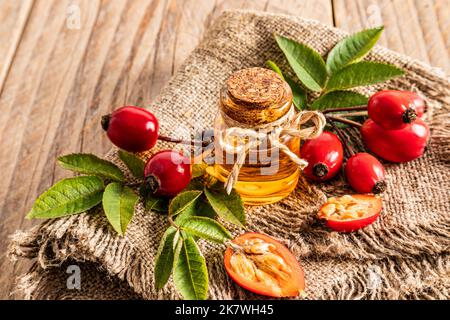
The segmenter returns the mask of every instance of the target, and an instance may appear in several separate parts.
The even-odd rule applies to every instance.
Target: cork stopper
[[[221,102],[222,111],[230,118],[241,123],[253,126],[270,123],[280,118],[289,111],[292,100],[292,93],[288,84],[275,72],[271,70],[257,67],[240,70],[232,74],[226,82],[226,85],[222,93]]]

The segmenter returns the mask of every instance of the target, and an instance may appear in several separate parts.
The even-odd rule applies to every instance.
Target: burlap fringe
[[[136,294],[128,284],[114,277],[109,276],[104,270],[98,269],[98,265],[90,263],[84,263],[80,265],[75,261],[69,260],[59,268],[42,269],[37,262],[33,264],[28,273],[20,277],[16,286],[16,290],[13,293],[18,293],[26,300],[40,299],[55,300],[99,299],[113,300],[120,300],[124,299],[131,300],[143,299]],[[80,274],[81,278],[80,287],[74,287],[68,288],[67,283],[68,274],[66,272],[66,267],[70,265],[75,265],[80,267]]]
[[[437,257],[425,256],[419,260],[412,260],[388,259],[372,265],[361,267],[352,274],[348,274],[348,281],[337,282],[323,294],[322,299],[358,300],[363,299],[441,299],[448,299],[450,290],[450,268],[449,257],[446,255]],[[369,275],[369,283],[367,280]]]
[[[290,240],[298,250],[297,255],[304,258],[305,266],[323,272],[319,264],[333,256],[337,268],[348,262],[347,267],[340,268],[347,277],[328,278],[327,281],[334,281],[332,286],[320,286],[322,274],[314,273],[317,277],[311,287],[315,288],[310,297],[318,299],[448,299],[450,295],[450,270],[449,255],[450,224],[448,212],[443,212],[434,222],[426,225],[404,226],[388,230],[381,225],[372,226],[356,233],[344,236],[317,228],[311,228],[309,217],[299,223],[304,227],[296,238]],[[143,254],[125,238],[118,237],[110,230],[102,215],[93,212],[46,222],[25,233],[19,232],[13,235],[9,248],[10,259],[21,257],[36,259],[37,263],[28,273],[20,278],[17,289],[25,294],[26,299],[70,297],[63,291],[52,291],[49,297],[48,282],[42,280],[44,273],[69,261],[88,262],[104,266],[109,274],[125,281],[138,295],[148,299],[179,299],[177,293],[169,287],[155,293],[153,286],[152,261],[143,258]],[[407,60],[402,67],[409,71],[407,77],[397,80],[400,88],[405,88],[413,82],[417,84],[417,90],[425,92],[434,101],[433,114],[427,114],[432,131],[431,149],[440,155],[436,161],[450,162],[449,83],[442,77],[431,72],[429,67],[414,60]],[[223,272],[221,257],[213,255],[207,258],[209,271],[218,281],[210,285],[210,296],[219,299],[261,298],[238,288]],[[296,223],[305,217],[280,216],[280,229],[292,218]],[[368,268],[381,277],[373,284],[367,283]],[[280,212],[292,202],[294,208],[298,208],[297,200],[288,198],[278,208]],[[283,231],[274,226],[265,226],[262,220],[261,230]],[[394,55],[385,49],[379,49],[389,55]],[[210,49],[201,46],[197,51]]]
[[[19,231],[12,235],[8,250],[9,258],[13,261],[20,258],[36,259],[39,269],[46,270],[63,265],[66,261],[71,260],[79,263],[104,261],[109,274],[127,282],[135,293],[145,297],[146,293],[154,292],[153,283],[153,275],[145,260],[133,247],[109,230],[106,223],[85,223],[93,230],[83,230],[87,234],[96,235],[88,239],[77,238],[82,232],[74,232],[69,228],[83,223],[73,223],[77,219],[105,219],[94,212],[86,214],[60,219],[59,224],[52,221],[47,222],[40,226],[36,226],[26,233]],[[31,298],[37,294],[40,274],[34,269],[19,278],[17,289],[25,293],[25,297]],[[175,291],[161,290],[158,297],[146,297],[151,299],[167,297],[174,299],[180,298]],[[92,229],[102,225],[106,228]]]
[[[146,283],[153,277],[144,266],[145,261],[127,242],[121,241],[107,230],[101,229],[91,230],[95,236],[89,239],[88,246],[82,240],[74,236],[73,232],[69,231],[68,227],[73,226],[73,219],[98,219],[94,213],[62,219],[57,224],[50,222],[33,228],[26,233],[19,231],[12,235],[8,251],[9,258],[14,261],[18,258],[36,259],[37,263],[35,267],[19,279],[17,289],[23,292],[27,300],[39,294],[40,273],[38,269],[45,270],[55,267],[59,267],[67,261],[71,260],[82,263],[86,261],[95,262],[103,258],[107,262],[108,272],[122,280],[126,280],[137,294],[143,294],[145,290],[154,291],[140,285]],[[91,223],[90,226],[97,226],[102,224]],[[96,248],[92,252],[91,248]]]
[[[378,261],[361,263],[358,268],[344,277],[336,279],[333,285],[313,294],[311,298],[328,300],[391,299],[447,299],[450,295],[450,260],[448,255],[434,256],[422,255],[420,259],[408,259],[390,258]],[[56,287],[49,290],[50,285],[55,285],[54,281],[42,281],[46,276],[47,272],[55,267],[59,267],[65,263],[59,262],[56,266],[53,261],[84,261],[78,250],[71,251],[57,248],[71,248],[70,243],[75,240],[64,237],[60,238],[58,243],[50,243],[43,233],[30,235],[23,233],[16,233],[13,238],[14,248],[26,248],[26,250],[15,250],[11,257],[18,257],[37,258],[37,261],[27,274],[20,277],[17,284],[16,291],[20,291],[25,299],[71,299],[76,298],[69,291]],[[139,285],[146,282],[139,278],[152,276],[141,272],[146,269],[143,264],[144,260],[139,257],[127,254],[127,258],[114,269],[108,270],[111,275],[127,282],[137,294],[146,296],[147,289]],[[209,260],[209,269],[224,269],[221,262],[214,258]],[[232,297],[225,296],[222,298],[248,298],[250,294],[238,289],[237,292],[242,296]],[[217,295],[223,295],[223,288],[209,288]],[[171,299],[178,299],[178,296],[172,296]],[[223,284],[228,283],[224,278]],[[228,286],[235,285],[229,282]],[[155,299],[159,297],[146,297]],[[133,298],[137,297],[130,293]]]
[[[14,293],[18,292],[22,293],[24,300],[31,300],[35,297],[40,295],[41,290],[39,288],[42,278],[39,274],[35,271],[30,270],[24,275],[18,278],[16,287]]]
[[[305,257],[315,255],[333,257],[345,257],[355,259],[362,259],[381,260],[387,257],[391,257],[418,256],[425,254],[434,255],[448,252],[450,245],[450,221],[447,219],[432,224],[417,226],[413,229],[409,226],[399,227],[394,231],[382,230],[375,227],[368,227],[364,231],[360,231],[350,234],[345,237],[336,233],[330,233],[329,230],[316,228],[306,233],[302,233],[302,236],[298,238],[298,242],[305,248],[303,254]]]

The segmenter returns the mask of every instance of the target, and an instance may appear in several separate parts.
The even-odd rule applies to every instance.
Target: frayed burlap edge
[[[72,259],[76,261],[91,261],[105,266],[110,274],[125,280],[132,286],[134,290],[145,298],[179,298],[172,290],[164,290],[156,296],[148,293],[153,292],[151,276],[147,263],[136,249],[125,241],[121,241],[102,228],[95,228],[104,224],[89,220],[102,219],[93,213],[76,217],[72,217],[56,222],[48,222],[28,233],[19,233],[14,236],[10,248],[12,258],[21,257],[38,258],[39,267],[48,270],[55,266],[60,266],[62,262]],[[442,278],[435,277],[434,288],[442,289],[442,296],[438,295],[433,289],[426,286],[420,289],[421,284],[400,290],[403,268],[393,273],[394,279],[387,282],[392,283],[386,290],[381,289],[371,296],[366,286],[362,285],[360,289],[342,290],[343,287],[358,288],[357,283],[361,283],[368,264],[371,265],[376,262],[364,261],[358,270],[348,274],[350,278],[340,277],[326,294],[317,289],[311,298],[359,298],[366,297],[387,298],[391,297],[408,298],[426,297],[437,298],[444,296],[448,297],[448,268],[443,272],[439,272]],[[435,91],[435,100],[448,106],[447,93],[439,92],[439,87],[448,92],[448,83],[446,79],[432,73],[428,67],[418,62],[393,53],[385,49],[380,49],[407,70],[410,77],[421,73],[419,90],[425,90],[430,97]],[[449,134],[445,114],[449,112],[444,107],[432,118],[432,133],[433,137],[432,144],[437,147],[448,155]],[[423,264],[414,260],[390,258],[386,259],[385,251],[377,253],[370,252],[371,244],[367,250],[360,250],[358,255],[350,256],[356,258],[380,259],[377,263],[381,264],[386,272],[398,265],[404,265],[419,270]],[[430,229],[430,235],[438,235],[439,244],[426,247],[426,252],[435,254],[448,251],[448,229],[440,227]],[[212,296],[218,298],[246,298],[252,296],[235,287],[236,297],[223,294],[223,287],[219,288],[211,287]],[[326,244],[323,250],[318,246],[305,254],[315,259],[314,253],[332,254],[332,256],[339,256],[345,252],[333,252],[333,246]],[[93,229],[86,233],[95,236],[83,239],[83,231],[68,232],[68,228],[78,225],[77,219]],[[213,257],[209,262],[208,268],[216,274],[223,274],[220,257]],[[415,234],[390,235],[402,243],[416,241]],[[35,271],[34,276],[22,283],[34,284],[33,277],[38,277],[40,273]],[[317,266],[320,262],[306,261],[306,267]],[[431,270],[439,269],[439,265],[430,262]],[[423,257],[424,251],[411,252],[418,255],[417,259]],[[227,15],[236,14],[228,11],[219,19],[227,19]],[[443,259],[448,261],[448,256],[437,257],[438,261]],[[181,69],[189,68],[189,59]],[[395,252],[394,256],[402,256],[403,252]],[[223,281],[232,286],[224,277]],[[201,47],[197,50],[210,50]]]
[[[31,267],[29,272],[18,280],[16,291],[22,295],[25,300],[83,300],[87,299],[92,300],[100,299],[105,300],[137,300],[142,299],[126,282],[121,280],[116,277],[112,277],[104,270],[99,269],[97,264],[89,263],[81,263],[72,260],[68,260],[58,268],[42,269],[37,262]],[[68,267],[78,267],[81,282],[75,287],[69,278]],[[90,281],[83,281],[88,278]]]
[[[330,259],[323,261],[306,261],[304,267],[314,271],[306,274],[308,293],[307,299],[341,300],[378,299],[448,299],[450,295],[450,261],[448,255],[434,256],[423,255],[418,259],[404,259],[390,258],[361,264],[355,268],[352,261]],[[141,266],[146,262],[135,255],[133,262],[133,268],[128,268],[126,273],[120,273],[108,272],[118,278],[109,279],[105,271],[96,268],[97,264],[79,262],[80,254],[79,250],[72,252],[63,250],[55,252],[58,262],[55,266],[52,261],[41,255],[29,272],[18,279],[16,291],[21,292],[25,299],[95,299],[99,297],[103,299],[137,299],[142,295],[146,297],[145,289],[139,285],[145,282],[132,280],[140,270],[146,269]],[[81,264],[83,271],[83,277],[88,277],[91,283],[95,283],[95,288],[83,286],[81,291],[70,290],[64,287],[66,277],[65,266],[69,264]],[[235,296],[229,296],[224,293],[223,288],[210,288],[217,299],[261,299],[262,297],[253,295],[223,278],[223,284],[234,288]],[[217,269],[223,270],[223,266],[220,260],[209,257],[208,264],[209,272],[217,275]],[[26,234],[16,234],[15,240],[24,243],[31,240],[28,247],[32,252],[38,248]],[[31,252],[16,252],[22,256],[26,256]],[[316,273],[328,270],[329,274],[321,275]],[[130,284],[136,284],[132,289],[126,287]],[[172,299],[180,298],[175,295]],[[322,285],[327,283],[332,285]]]

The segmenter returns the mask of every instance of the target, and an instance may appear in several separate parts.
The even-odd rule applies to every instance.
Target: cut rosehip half
[[[345,195],[341,197],[333,197],[329,198],[319,211],[318,215],[320,219],[325,219],[327,227],[339,232],[351,232],[365,227],[371,224],[377,219],[382,208],[382,199],[378,196],[367,194],[368,195],[357,194],[353,195]]]
[[[304,294],[305,283],[304,282],[304,273],[302,268],[293,254],[283,245],[269,236],[257,233],[246,233],[234,239],[225,252],[224,257],[224,262],[225,268],[228,274],[237,284],[246,289],[257,294],[273,297],[293,297]]]

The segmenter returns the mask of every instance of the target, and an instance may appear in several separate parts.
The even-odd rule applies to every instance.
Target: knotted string
[[[228,194],[229,194],[237,181],[239,173],[250,150],[258,147],[262,142],[262,140],[267,138],[273,148],[277,148],[286,155],[303,170],[309,163],[290,150],[288,146],[281,142],[286,136],[297,137],[301,139],[313,139],[317,137],[321,134],[326,123],[326,119],[322,113],[314,111],[303,111],[295,113],[293,106],[286,115],[271,123],[261,126],[251,128],[247,128],[240,124],[230,119],[224,113],[223,115],[228,121],[231,120],[235,126],[226,129],[218,138],[218,142],[221,148],[226,152],[232,154],[237,154],[237,158],[229,175],[225,184],[225,188]],[[313,126],[303,129],[299,128],[308,121],[313,121]],[[260,132],[263,128],[266,132]]]

